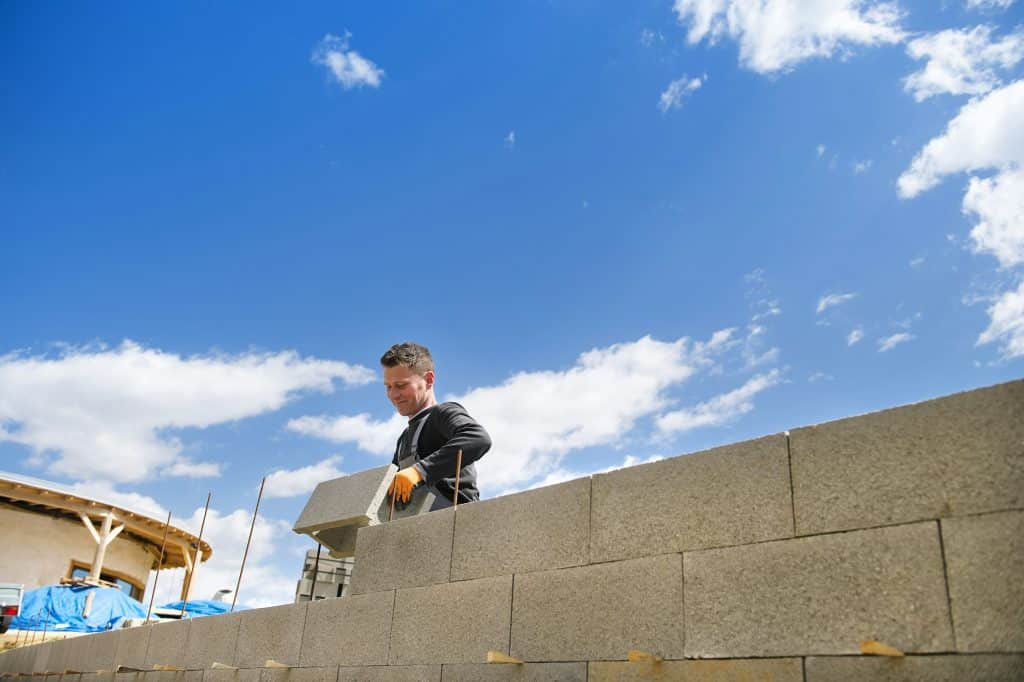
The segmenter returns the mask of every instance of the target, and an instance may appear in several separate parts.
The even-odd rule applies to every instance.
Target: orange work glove
[[[411,498],[412,492],[415,486],[423,480],[421,475],[415,467],[408,467],[397,472],[397,473],[389,485],[388,491],[388,495],[392,497],[397,501],[404,503],[408,503]]]

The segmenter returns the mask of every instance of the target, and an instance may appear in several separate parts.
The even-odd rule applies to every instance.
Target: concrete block
[[[115,659],[118,645],[121,635],[120,630],[89,634],[75,640],[80,645],[73,650],[81,662],[81,672],[113,671],[115,667]]]
[[[414,666],[345,667],[339,668],[338,682],[439,682],[441,678],[441,665],[417,665]]]
[[[564,661],[602,659],[608,660],[625,659],[629,649],[639,649],[667,658],[683,658],[683,595],[682,562],[679,554],[520,575],[515,576],[511,637],[511,656],[528,661]]]
[[[589,667],[589,682],[638,682],[652,680],[697,682],[751,682],[760,681],[783,682],[803,682],[802,660],[798,658],[778,659],[737,659],[706,661],[665,661],[657,664],[646,662],[590,662]]]
[[[528,663],[521,665],[499,664],[460,664],[443,666],[442,682],[587,682],[587,670],[586,663],[578,663]]]
[[[450,573],[455,513],[455,509],[445,509],[417,517],[399,520],[386,524],[361,528],[358,533],[356,560],[350,585],[352,594],[362,594],[395,589],[448,583]]]
[[[1004,510],[1024,507],[1024,379],[903,407],[791,431],[792,468],[797,535],[802,535]]]
[[[190,620],[188,638],[181,667],[193,670],[209,668],[214,662],[231,665],[234,659],[241,613],[236,613],[195,618]],[[204,682],[208,682],[204,675]]]
[[[322,600],[309,603],[300,654],[300,666],[354,666],[383,665],[387,662],[395,593],[390,591]]]
[[[1024,512],[1015,511],[941,521],[954,629],[958,650],[968,652],[1024,652]]]
[[[726,658],[859,653],[859,641],[875,639],[907,652],[941,652],[954,650],[937,523],[928,522],[916,524],[684,553],[686,656],[690,658]]]
[[[278,669],[269,668],[261,670],[259,682],[336,682],[338,675],[338,666],[312,667]]]
[[[47,663],[48,672],[62,672],[69,668],[68,661],[74,639],[63,639],[61,640],[56,640],[50,643],[51,648]]]
[[[146,668],[146,658],[150,635],[154,626],[139,626],[122,630],[115,657],[115,666],[121,665],[138,668]]]
[[[593,476],[591,563],[785,538],[793,535],[791,491],[786,437],[781,434]]]
[[[116,673],[114,677],[115,682],[146,682],[146,673],[142,672],[124,672],[122,673]]]
[[[241,668],[236,670],[226,669],[207,669],[203,671],[203,675],[202,682],[260,682],[261,669],[256,668]]]
[[[82,673],[80,677],[80,682],[116,682],[116,676],[114,672],[110,671],[101,672]]]
[[[847,682],[851,680],[871,680],[875,682],[1020,682],[1024,677],[1024,655],[969,655],[908,656],[901,658],[873,657],[866,656],[852,657],[807,657],[806,666],[806,682]]]
[[[352,556],[355,550],[356,528],[388,522],[389,516],[395,520],[419,515],[429,510],[435,496],[425,487],[418,489],[414,494],[410,504],[403,509],[394,509],[393,514],[386,491],[397,470],[394,465],[389,464],[351,475],[322,482],[318,485],[309,499],[293,528],[294,532],[308,535],[328,548],[332,556],[339,558]]]
[[[588,564],[588,549],[590,526],[590,479],[585,478],[565,483],[458,507],[455,525],[455,538],[451,571],[451,580],[458,580]]]
[[[191,671],[153,671],[145,673],[143,682],[203,682],[203,671],[199,670]]]
[[[464,663],[485,661],[487,650],[508,651],[509,627],[512,593],[512,575],[401,590],[397,590],[389,658],[390,665],[407,665],[441,663]]]
[[[145,661],[145,667],[151,668],[155,665],[174,665],[178,667],[185,667],[184,662],[189,631],[192,619],[173,622],[153,624]]]
[[[299,603],[244,611],[239,613],[239,626],[237,644],[235,648],[234,665],[238,667],[263,667],[266,661],[270,659],[288,665],[298,665],[306,613],[307,603]]]
[[[37,673],[43,673],[49,671],[48,664],[50,656],[53,649],[54,642],[45,642],[29,648],[34,652],[28,667],[24,672]]]

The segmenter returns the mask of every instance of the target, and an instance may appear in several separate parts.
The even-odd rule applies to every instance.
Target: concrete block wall
[[[353,595],[331,600],[297,604],[83,637],[27,647],[0,655],[0,672],[57,674],[62,682],[340,682],[348,680],[808,680],[1024,680],[1024,380],[777,434],[758,439],[358,530]],[[863,640],[877,640],[907,653],[901,659],[864,656],[858,652]],[[490,649],[522,659],[523,665],[485,664]],[[182,672],[109,672],[121,667],[151,669],[154,664],[182,667]],[[645,651],[664,660],[628,661],[629,650]],[[215,661],[238,669],[213,669]],[[268,658],[287,667],[266,667]]]

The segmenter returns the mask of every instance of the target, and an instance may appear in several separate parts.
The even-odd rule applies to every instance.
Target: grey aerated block
[[[644,682],[651,680],[698,682],[751,682],[755,681],[788,682],[803,682],[802,660],[798,658],[779,659],[739,659],[708,661],[667,661],[656,663],[643,661],[635,662],[590,662],[588,682]]]
[[[308,603],[300,656],[300,665],[304,667],[335,666],[385,665],[387,661],[395,592],[387,591],[363,595],[350,595],[335,599],[326,599]]]
[[[238,635],[241,613],[232,613],[191,619],[187,643],[184,655],[184,665],[179,666],[192,670],[209,668],[214,662],[230,665],[234,658]],[[156,632],[150,637],[157,637]]]
[[[424,486],[416,490],[409,505],[402,509],[395,508],[392,513],[390,499],[387,495],[387,489],[398,469],[393,463],[350,475],[322,482],[315,488],[293,528],[294,532],[307,535],[330,550],[331,556],[337,558],[351,557],[355,554],[357,531],[361,527],[386,523],[390,518],[395,519],[405,518],[429,511],[435,496]]]
[[[449,581],[456,508],[447,508],[415,518],[403,519],[392,523],[361,528],[358,534],[358,550],[350,587],[353,595],[380,591],[445,583]]]
[[[139,626],[122,630],[115,658],[115,665],[122,665],[135,668],[145,668],[147,650],[150,636],[153,626]]]
[[[151,668],[155,665],[173,665],[179,667],[185,667],[183,664],[191,621],[191,619],[151,625],[152,629],[145,659],[145,667]]]
[[[515,664],[467,664],[445,665],[443,669],[442,682],[587,682],[587,663],[578,663],[537,663]]]
[[[239,614],[240,623],[237,644],[235,648],[234,665],[238,667],[263,667],[267,659],[288,665],[298,665],[303,630],[308,602],[299,603],[244,611]]]
[[[910,656],[899,658],[863,656],[855,657],[808,657],[806,661],[806,682],[847,682],[851,680],[870,680],[874,682],[1019,682],[1024,676],[1024,655],[935,655],[931,656]]]
[[[440,682],[441,676],[441,665],[413,665],[409,666],[348,667],[342,667],[338,669],[338,682]]]

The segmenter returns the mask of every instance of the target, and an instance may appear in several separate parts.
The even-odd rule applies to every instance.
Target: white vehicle
[[[18,615],[21,603],[23,592],[23,585],[14,583],[0,583],[0,634],[6,633],[14,617]]]

